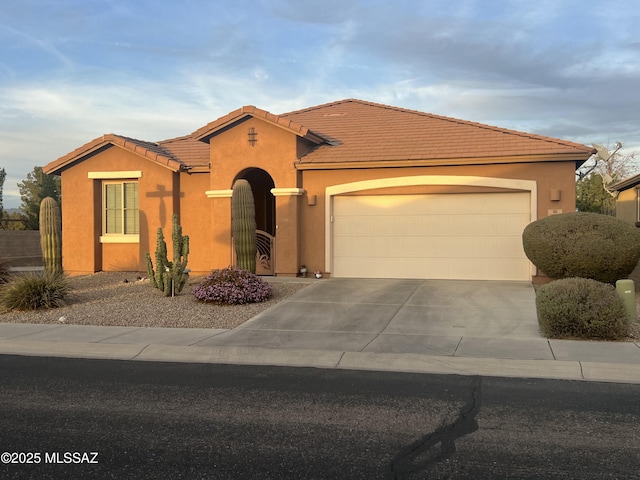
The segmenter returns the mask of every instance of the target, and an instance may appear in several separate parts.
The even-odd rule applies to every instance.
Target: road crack
[[[456,452],[455,441],[478,430],[478,425],[476,418],[481,406],[481,377],[475,377],[473,382],[468,400],[460,409],[458,416],[453,422],[441,426],[437,429],[404,448],[394,457],[390,464],[391,476],[394,480],[401,480],[419,472],[428,471],[437,464],[451,457]]]

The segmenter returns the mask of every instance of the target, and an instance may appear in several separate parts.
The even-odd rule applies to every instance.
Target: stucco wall
[[[273,180],[276,189],[299,187],[298,173],[294,167],[296,160],[297,138],[294,133],[252,117],[229,129],[211,138],[211,177],[210,190],[219,191],[231,189],[235,179],[240,177],[246,169],[257,168],[266,171]],[[295,275],[298,263],[298,242],[297,238],[298,198],[276,197],[276,211],[277,275]],[[213,268],[223,268],[232,263],[231,240],[231,204],[229,196],[210,197],[212,240],[211,255]],[[251,127],[256,133],[256,143],[252,146],[249,142],[248,132]]]
[[[297,173],[293,165],[297,162],[296,153],[296,136],[288,130],[251,118],[213,137],[210,142],[211,146],[211,170],[215,174],[211,176],[211,189],[230,189],[236,176],[247,168],[260,168],[268,172],[273,179],[276,188],[295,187],[297,182]],[[255,129],[257,142],[252,147],[248,140],[248,132],[251,127]]]
[[[166,168],[118,147],[111,147],[97,153],[62,173],[62,220],[64,236],[63,241],[63,267],[69,274],[88,273],[102,270],[106,271],[128,269],[126,270],[146,271],[144,252],[155,251],[155,233],[158,226],[165,228],[171,225],[171,215],[177,210],[179,195],[174,196],[174,191],[180,188],[178,175]],[[100,243],[99,239],[102,232],[102,180],[89,178],[89,172],[115,172],[117,171],[142,171],[142,176],[138,179],[139,185],[139,200],[140,228],[139,243],[113,244]]]
[[[534,180],[537,184],[537,216],[541,218],[551,213],[575,211],[575,193],[574,164],[570,162],[559,163],[517,164],[415,168],[387,168],[339,170],[306,170],[302,172],[305,195],[301,202],[300,214],[301,234],[300,262],[305,263],[311,271],[318,269],[326,272],[325,257],[325,227],[326,187],[354,182],[387,178],[392,176],[398,177],[426,175],[469,176],[489,177],[528,180]],[[412,186],[381,190],[377,189],[359,192],[356,194],[369,194],[392,193],[398,194],[415,193],[454,193],[488,191],[493,189],[464,186]],[[551,200],[556,197],[556,190],[560,192],[560,200]],[[315,198],[315,205],[309,205],[309,198]]]
[[[184,235],[188,235],[190,240],[190,250],[188,266],[195,274],[209,273],[213,268],[213,236],[211,225],[212,218],[210,214],[211,202],[204,193],[208,190],[210,180],[208,173],[200,173],[192,174],[180,173],[180,211],[179,216]],[[155,243],[153,243],[151,253],[155,252]],[[155,242],[155,236],[151,239]]]

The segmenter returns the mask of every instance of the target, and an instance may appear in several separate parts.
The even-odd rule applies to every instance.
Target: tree
[[[592,144],[597,151],[593,157],[594,165],[584,165],[577,171],[576,194],[576,206],[578,211],[610,214],[614,212],[616,195],[609,190],[608,186],[633,174],[638,169],[634,163],[635,154],[627,154],[621,153],[622,143],[616,142],[614,149],[610,152],[607,147],[597,144]]]
[[[25,226],[24,222],[26,222],[25,218],[18,212],[11,213],[4,210],[2,219],[7,219],[15,221],[4,221],[4,228],[7,230],[26,230],[27,227]],[[17,221],[21,219],[23,221]]]
[[[614,196],[608,193],[606,189],[603,177],[596,172],[592,172],[585,177],[579,180],[576,184],[576,207],[579,212],[587,212],[609,214],[614,211],[616,201]]]
[[[41,167],[35,167],[34,170],[27,175],[27,179],[17,184],[21,197],[21,209],[24,213],[26,218],[26,222],[31,229],[37,230],[39,226],[40,202],[47,197],[52,197],[56,202],[60,203],[60,196],[61,188],[59,176],[49,175],[43,172]]]

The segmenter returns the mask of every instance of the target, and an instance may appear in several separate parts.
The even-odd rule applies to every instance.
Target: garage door
[[[530,280],[530,264],[523,251],[521,236],[524,228],[530,221],[530,192],[494,193],[410,195],[333,196],[332,241],[332,275],[339,277],[464,279],[511,280]]]

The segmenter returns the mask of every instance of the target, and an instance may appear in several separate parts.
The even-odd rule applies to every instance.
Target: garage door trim
[[[537,217],[537,183],[531,180],[470,176],[447,176],[425,175],[419,176],[395,177],[355,182],[331,186],[326,188],[325,193],[326,197],[325,208],[325,263],[328,273],[333,272],[333,201],[335,196],[348,193],[379,188],[386,188],[423,185],[437,185],[491,187],[530,192],[530,221],[535,221]],[[532,264],[532,274],[535,274],[535,268]]]

